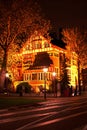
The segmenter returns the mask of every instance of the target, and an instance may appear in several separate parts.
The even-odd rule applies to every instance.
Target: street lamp
[[[6,72],[6,78],[10,77],[9,76],[8,72]]]
[[[8,91],[8,81],[9,75],[7,71],[5,74],[5,87],[7,93]]]
[[[56,73],[54,71],[53,74],[54,78],[56,75]]]
[[[54,85],[53,83],[54,91],[54,97],[57,97],[57,92],[56,88],[55,79],[56,73],[54,72],[52,73],[53,77],[53,81]]]
[[[46,78],[47,78],[46,74],[48,70],[48,68],[43,68],[44,76],[44,98],[46,101]]]

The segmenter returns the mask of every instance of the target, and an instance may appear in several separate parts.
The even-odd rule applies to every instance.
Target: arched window
[[[44,48],[50,47],[50,44],[46,42],[44,44]]]

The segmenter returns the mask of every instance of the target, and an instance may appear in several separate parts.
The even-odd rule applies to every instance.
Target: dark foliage
[[[61,83],[61,94],[64,95],[64,92],[67,91],[70,87],[70,77],[69,77],[67,68],[66,57],[64,58],[64,62],[61,63],[63,63],[62,68],[62,73],[61,78],[62,76]]]
[[[62,35],[60,30],[59,32],[59,39],[58,37],[56,33],[57,32],[52,32],[49,34],[52,39],[51,38],[51,43],[55,45],[65,49],[66,45],[67,44],[62,41]]]

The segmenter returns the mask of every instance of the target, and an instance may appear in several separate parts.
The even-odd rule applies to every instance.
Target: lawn
[[[39,102],[45,101],[42,99],[35,98],[23,97],[0,97],[0,109],[3,109],[16,106],[26,105],[37,104]]]

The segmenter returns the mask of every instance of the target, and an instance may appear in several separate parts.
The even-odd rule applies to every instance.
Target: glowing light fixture
[[[44,76],[44,98],[46,101],[46,81],[47,75],[46,74],[48,70],[48,68],[43,68]]]
[[[53,77],[53,81],[54,91],[54,97],[57,97],[57,91],[55,82],[56,78],[54,77],[56,77],[56,73],[54,72],[52,73]]]

